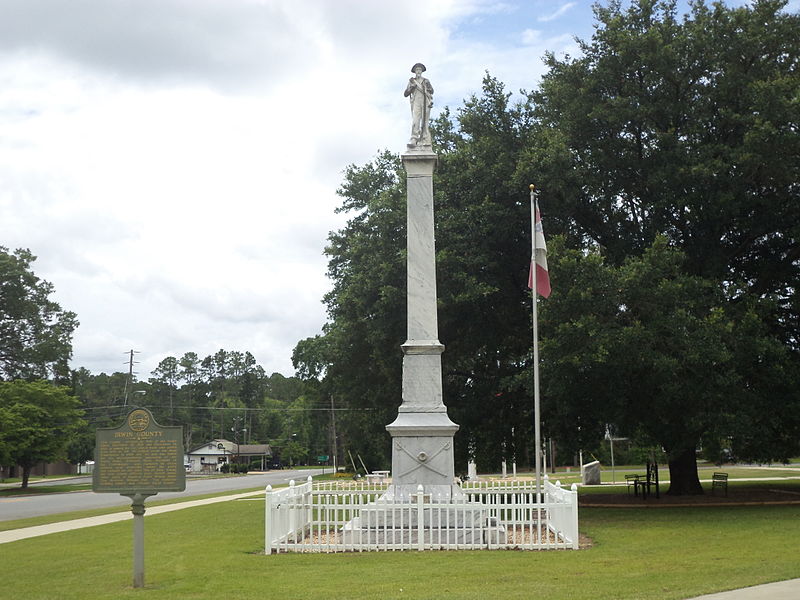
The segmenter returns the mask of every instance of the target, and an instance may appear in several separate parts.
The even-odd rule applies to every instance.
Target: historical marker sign
[[[125,494],[126,495],[138,493],[151,495],[160,492],[185,490],[185,474],[182,426],[160,426],[146,408],[135,408],[127,416],[123,424],[115,428],[97,428],[96,433],[95,468],[93,474],[93,491]]]
[[[133,588],[144,588],[144,527],[145,499],[162,491],[185,491],[185,477],[182,426],[160,426],[146,408],[134,408],[128,414],[123,424],[115,428],[97,428],[96,433],[95,466],[93,473],[93,492],[119,493],[130,497],[134,524],[134,551]]]

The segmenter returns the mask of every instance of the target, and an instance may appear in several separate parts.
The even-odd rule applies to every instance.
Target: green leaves
[[[641,253],[661,233],[682,246],[693,261],[695,271],[715,278],[735,276],[751,280],[759,292],[778,289],[787,276],[797,278],[797,267],[782,262],[780,269],[763,269],[775,260],[775,250],[788,252],[793,247],[800,208],[797,189],[798,157],[797,103],[800,79],[794,66],[800,50],[797,32],[800,25],[799,17],[778,12],[783,2],[759,2],[754,8],[694,5],[692,15],[679,22],[675,17],[674,3],[636,2],[624,11],[617,2],[598,10],[599,26],[591,42],[584,44],[585,56],[574,60],[549,58],[550,69],[534,99],[536,116],[546,131],[555,130],[571,153],[571,180],[564,182],[563,151],[541,154],[542,166],[566,215],[591,239],[605,248],[613,262],[620,263],[630,252]],[[770,232],[775,234],[770,250],[751,246]]]
[[[27,486],[27,476],[33,464],[66,458],[65,449],[71,437],[84,423],[81,418],[84,412],[79,408],[79,401],[68,393],[67,388],[55,386],[43,381],[27,382],[18,380],[11,382],[0,382],[0,457],[6,456],[6,464],[17,464],[23,467],[23,487]]]
[[[784,443],[798,432],[797,420],[782,407],[797,406],[798,396],[777,384],[796,385],[798,356],[797,282],[800,278],[800,186],[800,131],[797,120],[800,91],[800,16],[781,12],[786,2],[767,0],[741,7],[693,3],[690,14],[678,19],[674,3],[643,0],[625,6],[617,1],[596,9],[598,26],[591,40],[582,44],[582,58],[547,58],[550,70],[533,96],[536,123],[527,152],[548,182],[548,202],[569,246],[585,250],[585,256],[554,246],[550,265],[555,291],[541,313],[554,328],[543,327],[543,360],[550,407],[560,415],[564,437],[577,414],[603,416],[633,435],[641,431],[676,455],[691,456],[700,436],[725,439],[725,446],[737,447],[742,457],[776,457],[798,446]],[[771,348],[771,359],[758,358],[757,348]],[[597,306],[581,301],[587,294],[597,299]],[[565,411],[563,404],[577,406],[576,412]],[[591,400],[575,399],[581,393],[593,396]]]
[[[73,312],[62,310],[57,303],[49,299],[54,290],[51,283],[38,279],[29,266],[36,259],[27,249],[9,252],[7,248],[0,246],[0,379],[30,379],[54,377],[65,378],[68,374],[68,362],[72,354],[71,340],[74,329],[79,325],[76,316]]]

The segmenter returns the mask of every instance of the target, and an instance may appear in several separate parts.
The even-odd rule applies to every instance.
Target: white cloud
[[[537,19],[541,22],[548,22],[553,21],[561,17],[573,8],[576,4],[576,2],[568,2],[565,4],[561,5],[558,9],[551,13],[546,15],[541,16]]]
[[[527,29],[522,32],[522,43],[526,45],[533,45],[540,44],[542,39],[542,30]]]
[[[56,286],[56,299],[82,321],[75,337],[73,366],[108,372],[124,369],[125,351],[136,348],[139,376],[145,378],[163,357],[193,351],[203,356],[222,348],[251,351],[268,372],[291,374],[290,354],[295,342],[319,332],[326,316],[320,300],[329,286],[323,250],[328,232],[342,226],[347,215],[334,215],[342,171],[351,163],[362,164],[383,148],[402,150],[408,135],[408,105],[402,94],[412,63],[425,62],[436,90],[436,110],[476,92],[487,69],[512,90],[534,87],[542,70],[540,58],[546,49],[559,50],[573,43],[562,33],[468,40],[451,35],[460,19],[509,15],[513,7],[507,3],[450,0],[383,3],[360,0],[236,0],[5,1],[0,32],[0,246],[28,247],[39,256],[33,270]]]

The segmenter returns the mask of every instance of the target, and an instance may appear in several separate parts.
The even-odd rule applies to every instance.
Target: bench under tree
[[[728,473],[718,472],[714,472],[712,478],[712,486],[711,490],[713,495],[718,487],[723,490],[727,498],[728,478]]]

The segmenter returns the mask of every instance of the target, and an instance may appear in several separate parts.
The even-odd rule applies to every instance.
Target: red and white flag
[[[534,264],[536,269],[536,286],[538,294],[544,298],[548,298],[551,292],[548,268],[547,263],[547,256],[546,244],[543,232],[538,204],[532,194],[531,201],[533,205],[534,219],[533,229],[535,253],[531,260],[529,271],[528,288],[533,290],[534,284]]]

